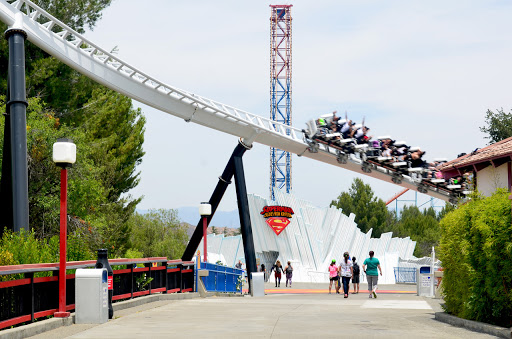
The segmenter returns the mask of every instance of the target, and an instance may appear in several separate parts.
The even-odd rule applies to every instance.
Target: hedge
[[[443,263],[444,271],[443,279],[445,307],[447,312],[462,318],[508,327],[512,326],[512,244],[511,207],[510,192],[503,190],[497,190],[492,196],[486,198],[475,196],[467,203],[446,215],[440,222],[441,230],[440,252],[439,257]]]

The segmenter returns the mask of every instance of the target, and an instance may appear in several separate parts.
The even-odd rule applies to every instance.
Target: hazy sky
[[[390,135],[427,151],[425,158],[445,157],[452,160],[460,152],[469,152],[488,143],[478,128],[483,125],[486,109],[503,108],[510,112],[512,99],[510,82],[512,78],[512,2],[508,0],[410,1],[324,1],[292,1],[293,33],[292,121],[295,127],[304,128],[306,120],[337,110],[359,121],[364,115],[373,135]],[[87,32],[86,37],[107,50],[118,48],[117,55],[126,62],[166,83],[265,117],[269,117],[270,35],[270,4],[284,4],[267,1],[230,1],[114,0],[92,32]],[[237,141],[235,137],[190,123],[136,102],[147,119],[140,185],[130,193],[135,196],[146,196],[138,208],[175,208],[195,205],[208,200]],[[386,200],[403,189],[398,186],[293,155],[292,193],[320,207],[326,206],[343,191],[348,189],[354,177],[358,176],[371,185],[378,196]],[[248,192],[268,197],[269,189],[269,147],[257,144],[243,156]],[[219,210],[236,209],[236,193],[232,184]]]

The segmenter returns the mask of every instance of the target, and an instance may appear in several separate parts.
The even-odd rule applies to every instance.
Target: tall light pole
[[[76,146],[71,139],[62,138],[57,140],[57,141],[53,146],[53,160],[57,166],[61,167],[61,184],[60,207],[60,254],[59,277],[59,310],[53,315],[56,317],[68,317],[71,313],[66,311],[66,255],[67,251],[66,247],[67,237],[67,168],[76,162]]]
[[[210,217],[212,210],[211,211],[211,206],[210,204],[206,202],[202,202],[199,207],[199,212],[203,220],[203,234],[204,254],[204,260],[203,260],[206,264],[207,260],[207,219],[209,215]]]

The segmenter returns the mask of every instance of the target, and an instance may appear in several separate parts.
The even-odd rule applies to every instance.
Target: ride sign
[[[294,213],[292,208],[283,206],[265,206],[260,214],[262,214],[265,219],[266,217],[266,222],[274,232],[278,235],[291,223],[290,219]]]

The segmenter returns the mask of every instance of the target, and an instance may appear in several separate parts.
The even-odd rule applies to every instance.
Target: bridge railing
[[[413,267],[394,267],[395,282],[398,283],[417,283],[416,274],[417,269]]]
[[[205,286],[206,290],[209,292],[230,292],[235,293],[237,292],[242,293],[242,269],[233,268],[221,265],[218,265],[210,263],[201,262],[200,268],[209,271],[209,275],[206,277],[201,277]]]
[[[32,322],[36,319],[51,316],[58,311],[59,289],[59,264],[53,263],[0,266],[0,330],[19,324]],[[112,259],[108,261],[113,269],[113,301],[121,300],[158,293],[182,293],[194,291],[194,261],[186,262],[179,260],[168,260],[164,256],[154,258],[128,259]],[[79,268],[90,268],[95,266],[96,260],[68,262],[66,266],[67,270],[66,279],[66,310],[70,311],[75,309],[75,271]]]

